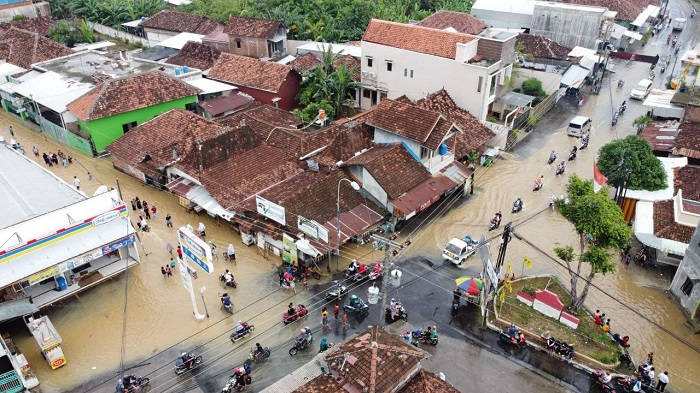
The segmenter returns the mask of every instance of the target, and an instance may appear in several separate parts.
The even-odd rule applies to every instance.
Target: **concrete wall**
[[[532,78],[539,79],[542,83],[543,90],[549,95],[557,91],[560,85],[562,74],[549,73],[542,71],[524,68],[520,68],[514,73],[513,80],[513,88],[522,88],[522,83],[526,80]]]
[[[684,257],[679,266],[669,289],[671,293],[679,302],[685,313],[692,318],[698,319],[698,315],[695,315],[700,304],[700,279],[696,279],[700,276],[700,226],[699,224],[694,233]],[[687,281],[689,277],[694,277],[692,290],[689,295],[684,294],[681,289]]]
[[[412,100],[418,100],[444,87],[450,94],[457,104],[479,119],[486,119],[489,96],[488,80],[490,74],[499,72],[499,64],[495,64],[488,68],[480,67],[456,61],[451,59],[419,53],[366,42],[362,42],[362,52],[363,56],[361,61],[362,83],[371,89],[383,90],[387,92],[387,98],[392,99],[405,95]],[[361,108],[366,109],[372,106],[370,99],[362,97]],[[387,71],[387,61],[392,61],[392,71]],[[480,75],[482,79],[481,93],[478,90]],[[368,66],[368,58],[372,58],[373,66]],[[368,72],[374,73],[375,77],[365,74]]]
[[[227,83],[237,87],[242,92],[249,95],[259,102],[265,104],[274,105],[275,99],[280,98],[276,105],[281,109],[289,111],[296,109],[298,105],[296,97],[300,90],[301,86],[301,76],[294,72],[290,71],[280,89],[277,93],[266,91],[244,86],[221,80],[222,83]]]
[[[97,23],[86,21],[87,25],[97,32],[111,37],[121,39],[132,43],[139,42],[143,45],[151,47],[154,46],[147,38],[134,35],[128,33],[124,31],[114,29],[110,27]]]
[[[386,207],[388,200],[388,195],[381,186],[376,180],[364,167],[362,170],[362,188],[373,196],[375,200],[379,201],[382,206]]]
[[[176,36],[180,32],[174,32],[168,31],[149,28],[143,28],[149,41],[151,42],[152,46],[154,46],[163,41],[169,38]]]
[[[481,20],[490,27],[498,28],[517,29],[530,29],[532,26],[532,14],[525,14],[487,10],[483,10],[472,7],[471,11],[471,15]]]
[[[392,143],[403,142],[416,157],[420,157],[421,151],[421,147],[419,143],[413,140],[401,137],[395,134],[379,129],[375,128],[374,137],[374,143],[382,144],[387,143]]]
[[[595,48],[595,42],[599,35],[603,18],[602,11],[580,7],[565,8],[535,5],[531,34],[541,35],[570,48],[577,46],[581,46],[587,48]]]
[[[0,7],[0,22],[2,23],[11,22],[16,15],[23,15],[29,18],[35,18],[41,16],[50,16],[50,6],[48,2],[39,2],[35,4],[32,4],[31,0],[29,0],[22,3],[18,3],[8,4]]]

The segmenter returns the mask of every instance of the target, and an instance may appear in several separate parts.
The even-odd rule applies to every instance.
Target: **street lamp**
[[[340,249],[340,238],[341,234],[340,223],[340,187],[343,181],[347,181],[352,187],[356,191],[360,190],[360,186],[356,182],[346,178],[342,178],[338,183],[337,192],[337,242],[336,253],[337,251],[336,271],[339,271]]]

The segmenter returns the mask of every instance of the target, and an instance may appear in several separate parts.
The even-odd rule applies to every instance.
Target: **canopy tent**
[[[572,65],[564,74],[561,79],[560,83],[566,86],[573,88],[577,88],[581,86],[584,82],[589,73],[589,70],[580,66],[576,65]]]
[[[518,107],[525,107],[532,103],[536,97],[528,95],[515,92],[507,92],[507,93],[498,98],[497,97],[497,101],[506,103],[507,104]]]

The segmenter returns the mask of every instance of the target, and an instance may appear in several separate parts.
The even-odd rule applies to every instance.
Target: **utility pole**
[[[498,255],[495,269],[496,273],[500,272],[505,260],[505,255],[507,250],[507,246],[511,238],[510,234],[512,230],[512,222],[508,222],[505,226],[503,231],[501,243],[499,249],[499,253]]]
[[[378,326],[382,326],[386,307],[386,302],[388,290],[388,273],[392,265],[391,262],[391,247],[398,249],[403,249],[404,245],[374,234],[371,235],[371,239],[384,247],[385,254],[384,261],[384,268],[382,274],[382,281],[381,292],[382,299],[381,308],[379,314],[379,321]]]

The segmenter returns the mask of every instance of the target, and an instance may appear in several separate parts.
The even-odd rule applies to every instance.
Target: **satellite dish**
[[[108,187],[104,185],[101,185],[95,192],[93,195],[94,196],[96,196],[109,191]]]

